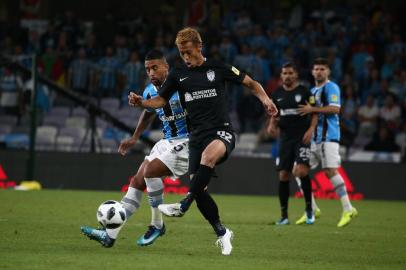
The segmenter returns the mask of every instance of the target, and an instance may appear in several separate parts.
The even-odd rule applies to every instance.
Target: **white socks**
[[[132,187],[129,187],[127,192],[125,196],[122,198],[121,203],[123,206],[126,212],[126,219],[128,220],[131,216],[140,206],[141,201],[143,193],[143,191],[136,189]],[[120,231],[124,226],[125,223],[119,227],[115,229],[106,229],[106,231],[109,237],[113,239],[116,239]]]
[[[157,206],[163,203],[163,196],[164,186],[161,178],[145,178],[145,183],[146,181],[149,203],[150,203],[152,216],[151,221],[151,225],[155,226],[156,228],[161,229],[163,225],[163,221],[162,214],[159,210]]]
[[[337,173],[337,174],[330,178],[330,180],[333,185],[335,189],[336,194],[337,194],[341,201],[342,206],[344,211],[350,211],[352,210],[352,206],[350,201],[348,195],[345,185],[344,181],[340,174]]]

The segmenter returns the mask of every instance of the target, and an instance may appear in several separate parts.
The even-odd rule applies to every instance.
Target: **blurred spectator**
[[[380,110],[380,117],[385,123],[390,130],[395,131],[399,126],[400,122],[401,112],[400,107],[396,104],[395,103],[394,98],[392,95],[388,95],[385,99],[385,101],[384,105]]]
[[[44,71],[44,75],[49,78],[61,85],[64,86],[64,76],[63,63],[61,59],[55,51],[52,46],[49,45],[46,49],[44,53],[40,56],[39,61],[39,65]]]
[[[78,54],[78,58],[73,61],[70,66],[68,74],[68,86],[78,92],[82,94],[89,95],[89,87],[92,75],[91,70],[91,63],[86,57],[86,52],[84,48],[80,48]]]
[[[358,131],[360,136],[363,137],[367,138],[373,135],[376,130],[377,122],[379,114],[379,108],[376,106],[374,98],[371,94],[370,96],[367,97],[366,104],[360,107],[358,114],[359,127],[359,131]]]
[[[142,93],[143,83],[146,75],[144,71],[144,66],[140,61],[138,53],[134,50],[131,54],[130,59],[124,66],[122,70],[123,81],[124,89],[123,96],[127,97],[128,91],[132,91],[138,94]]]
[[[49,23],[46,32],[43,33],[40,38],[40,48],[41,52],[43,52],[48,48],[56,48],[56,46],[58,38],[58,34],[59,33],[55,32],[55,27],[53,23]]]
[[[386,152],[395,152],[400,150],[400,147],[396,144],[392,133],[385,126],[381,126],[378,130],[378,131],[373,138],[372,141],[365,146],[365,150],[369,151]]]
[[[235,57],[236,57],[238,50],[237,52],[237,47],[233,44],[231,40],[230,34],[229,32],[225,32],[222,37],[222,40],[220,44],[219,49],[220,54],[225,62],[229,63],[233,63]]]
[[[123,64],[128,61],[128,60],[130,53],[130,52],[127,46],[127,40],[125,36],[121,35],[116,35],[115,37],[116,55],[117,60],[122,64]]]
[[[48,112],[50,111],[51,103],[50,93],[48,87],[45,85],[39,82],[37,82],[36,104],[42,113],[43,112]],[[26,105],[30,105],[31,103],[31,98],[33,86],[33,82],[32,78],[30,78],[25,82],[24,87],[24,104]],[[38,68],[38,74],[42,75],[43,74],[43,70],[42,68]]]
[[[3,73],[0,77],[0,107],[2,112],[9,114],[17,115],[19,116],[21,111],[22,91],[23,82],[20,76],[9,68],[4,68],[2,73]]]
[[[396,135],[395,140],[396,144],[400,146],[403,158],[405,159],[406,157],[406,122],[404,122],[401,127],[400,132]]]
[[[342,107],[341,128],[341,142],[343,145],[350,146],[353,142],[356,135],[357,129],[356,115],[358,103],[357,98],[352,87],[348,86],[345,90],[343,97]]]
[[[114,58],[114,50],[112,46],[107,46],[105,56],[100,59],[98,63],[97,77],[96,82],[97,80],[97,87],[94,94],[99,98],[109,96],[118,96],[117,89],[117,74],[119,67],[119,62],[115,56]]]
[[[184,25],[191,26],[199,26],[203,24],[207,18],[208,14],[207,13],[207,6],[204,0],[193,0],[188,2],[188,5],[184,20]]]
[[[101,52],[98,44],[97,45],[96,35],[93,33],[91,33],[87,36],[86,40],[86,44],[85,48],[87,57],[92,61],[95,61],[101,56]]]

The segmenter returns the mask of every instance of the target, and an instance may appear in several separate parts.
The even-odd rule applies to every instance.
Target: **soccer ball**
[[[100,224],[105,228],[110,229],[114,229],[119,227],[126,221],[126,217],[125,210],[121,203],[118,202],[113,200],[110,200],[103,202],[99,207],[97,211],[97,219]]]

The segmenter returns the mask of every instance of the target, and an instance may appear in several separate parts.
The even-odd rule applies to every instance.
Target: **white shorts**
[[[339,154],[339,143],[333,142],[323,142],[319,144],[312,143],[311,148],[310,167],[313,169],[317,167],[321,163],[321,168],[336,168],[340,167],[341,163],[341,158]]]
[[[150,162],[156,158],[162,161],[169,169],[175,177],[179,177],[185,175],[188,171],[189,145],[189,138],[183,138],[179,139],[162,139],[155,144],[151,151],[149,155],[144,158]]]

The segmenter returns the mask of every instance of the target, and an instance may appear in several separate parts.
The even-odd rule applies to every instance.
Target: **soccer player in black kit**
[[[311,192],[311,184],[309,174],[310,148],[310,144],[313,132],[317,124],[317,115],[313,114],[302,116],[298,111],[299,105],[310,104],[314,104],[314,98],[311,94],[310,90],[298,84],[298,73],[296,67],[291,63],[287,63],[283,65],[281,72],[282,86],[279,87],[270,95],[277,107],[279,112],[276,117],[272,117],[268,127],[268,132],[275,136],[277,127],[279,125],[280,134],[279,156],[276,161],[279,174],[279,197],[281,209],[281,219],[275,223],[278,225],[284,225],[289,224],[288,215],[289,181],[291,174],[300,178],[305,202],[305,208],[306,224],[313,224],[315,219],[312,209]]]
[[[186,66],[171,70],[165,82],[159,92],[159,96],[148,100],[144,100],[132,92],[129,96],[129,103],[132,105],[152,108],[156,108],[164,106],[173,92],[178,90],[181,100],[185,105],[188,116],[188,125],[190,137],[189,144],[189,171],[191,178],[189,193],[180,203],[161,205],[159,208],[164,215],[181,217],[195,200],[199,210],[212,226],[218,237],[217,243],[220,247],[223,255],[230,255],[232,248],[231,242],[233,235],[232,231],[224,227],[220,221],[218,207],[206,188],[209,183],[216,165],[226,160],[235,146],[235,136],[229,120],[225,95],[225,82],[231,82],[241,84],[250,89],[255,96],[260,99],[269,115],[273,115],[277,113],[276,105],[269,99],[261,85],[236,68],[217,61],[206,59],[202,54],[202,40],[199,33],[194,28],[185,28],[178,32],[175,43]]]

